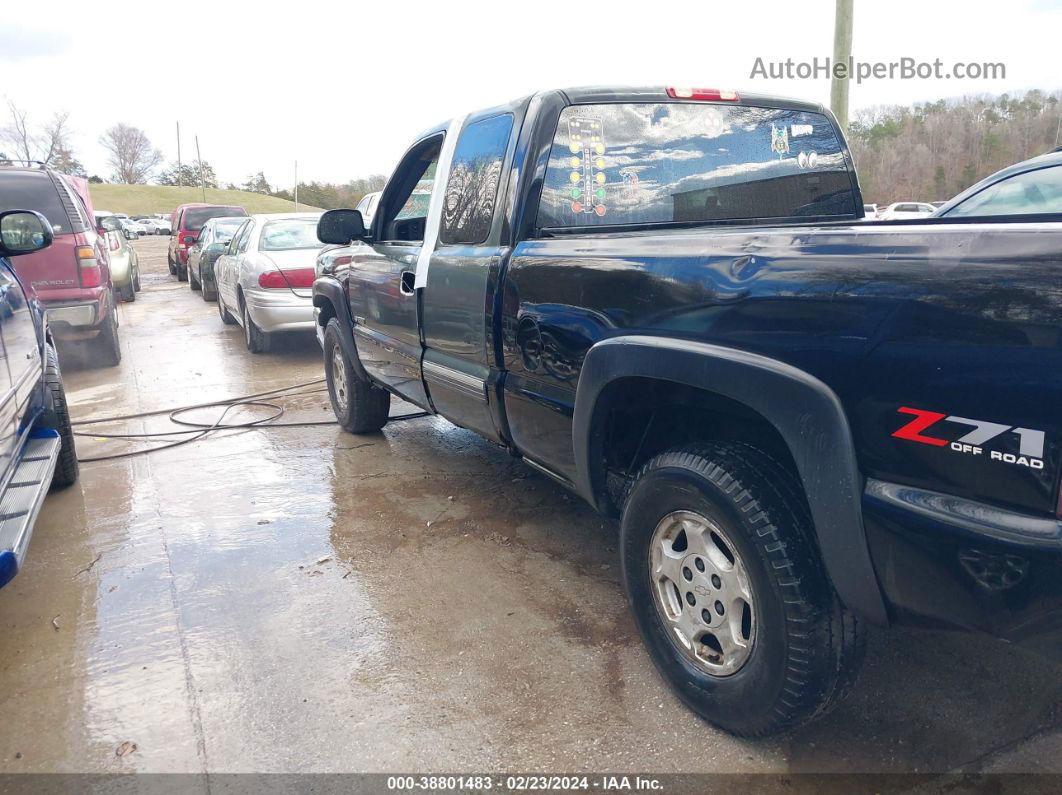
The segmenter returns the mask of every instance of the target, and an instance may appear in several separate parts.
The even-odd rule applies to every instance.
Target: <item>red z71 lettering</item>
[[[938,446],[944,446],[948,444],[948,440],[927,436],[920,433],[935,423],[946,418],[947,414],[904,407],[900,407],[897,412],[915,415],[916,418],[893,433],[892,436],[898,438]]]

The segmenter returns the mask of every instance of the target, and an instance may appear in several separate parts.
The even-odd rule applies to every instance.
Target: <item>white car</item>
[[[878,220],[892,220],[926,218],[935,212],[936,208],[931,204],[927,202],[897,202],[890,205],[883,210],[879,211],[878,216]]]
[[[149,234],[154,234],[158,235],[162,234],[171,235],[171,226],[168,219],[150,218],[146,218],[138,221],[147,228]]]
[[[365,228],[369,230],[381,192],[378,191],[365,194],[358,204],[355,209],[361,212]]]
[[[269,350],[271,337],[275,332],[294,331],[312,332],[315,328],[311,290],[315,276],[315,261],[322,244],[317,237],[316,227],[321,213],[252,214],[240,227],[229,242],[226,252],[216,260],[214,267],[219,313],[224,323],[243,326],[247,347],[253,354]]]
[[[148,228],[143,223],[126,218],[122,218],[118,216],[121,220],[122,228],[135,234],[139,237],[148,233]]]

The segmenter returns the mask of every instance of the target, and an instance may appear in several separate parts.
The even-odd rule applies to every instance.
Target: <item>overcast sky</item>
[[[415,134],[440,120],[546,88],[596,84],[676,85],[735,88],[829,102],[829,79],[766,80],[749,77],[757,56],[769,61],[824,59],[831,54],[834,0],[652,3],[514,1],[478,2],[227,3],[222,1],[106,4],[51,0],[36,20],[31,12],[6,15],[0,34],[0,93],[30,112],[31,121],[40,122],[56,110],[69,110],[75,131],[75,151],[90,173],[111,176],[97,136],[118,120],[143,128],[170,161],[176,159],[175,121],[181,122],[183,160],[194,157],[194,135],[221,180],[239,183],[260,169],[276,187],[290,187],[296,158],[301,179],[339,182],[373,173],[388,173]],[[851,108],[928,100],[973,93],[1062,88],[1057,39],[1062,28],[1062,0],[856,0],[853,57],[862,61],[927,60],[1005,63],[1005,80],[874,80],[851,86]]]

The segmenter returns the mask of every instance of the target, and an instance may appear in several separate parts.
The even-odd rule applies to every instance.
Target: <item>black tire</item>
[[[58,432],[61,440],[61,448],[51,484],[51,488],[61,488],[71,485],[78,479],[79,469],[74,437],[57,354],[51,344],[45,344],[45,354],[44,385],[51,398],[51,407],[43,414],[42,425]]]
[[[141,285],[140,274],[138,264],[134,271],[133,286],[135,292],[140,292],[142,288]]]
[[[205,303],[218,300],[218,294],[214,285],[204,281],[202,284],[202,288],[201,295]]]
[[[796,728],[825,712],[849,691],[862,661],[865,639],[863,628],[839,602],[819,557],[810,515],[798,478],[761,450],[741,443],[718,443],[699,448],[668,451],[649,460],[636,476],[625,500],[621,529],[623,583],[644,641],[656,666],[681,698],[695,712],[726,731],[742,737],[762,737]],[[653,584],[649,571],[650,544],[656,529],[674,511],[688,511],[708,519],[727,536],[747,574],[751,593],[748,655],[739,668],[725,675],[713,675],[683,652],[657,606],[658,585]],[[679,612],[686,611],[691,594],[681,597],[682,589],[677,589]],[[707,606],[715,596],[700,597]]]
[[[217,304],[218,309],[222,322],[226,325],[233,325],[237,322],[233,316],[229,312],[219,294],[218,293]]]
[[[241,300],[241,310],[244,333],[246,345],[249,351],[256,354],[261,353],[268,352],[271,346],[271,340],[270,335],[262,331],[254,322],[246,306],[245,302]]]
[[[132,302],[136,300],[136,291],[134,282],[131,278],[129,284],[118,287],[118,291],[120,299],[125,302]]]
[[[169,272],[172,276],[177,274],[176,267],[171,255],[167,253],[167,263]]]
[[[98,359],[105,366],[117,366],[121,360],[121,350],[118,329],[117,313],[115,307],[111,306],[94,343]]]
[[[388,421],[390,406],[390,393],[385,390],[358,376],[340,343],[341,325],[332,317],[326,326],[323,345],[326,380],[332,408],[341,427],[350,433],[363,434],[379,431]],[[337,384],[335,365],[342,371],[343,384]]]
[[[188,270],[186,266],[183,266],[177,263],[176,268],[176,275],[179,282],[184,282],[188,280]]]
[[[201,291],[201,284],[197,273],[193,272],[190,268],[188,270],[187,268],[190,289],[193,291]]]

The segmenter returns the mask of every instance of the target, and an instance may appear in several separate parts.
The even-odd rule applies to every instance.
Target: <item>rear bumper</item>
[[[108,295],[110,291],[110,286],[89,289],[38,292],[38,296],[47,312],[47,318],[54,331],[60,334],[65,330],[72,331],[86,331],[96,329],[105,317],[108,310]]]
[[[259,328],[268,333],[283,331],[311,331],[315,324],[311,297],[298,296],[290,290],[253,290],[247,289],[244,294],[248,310],[255,323]]]
[[[897,623],[983,632],[1029,647],[1062,661],[1062,520],[1032,516],[936,492],[869,479],[864,493],[864,517],[867,536],[878,580],[889,604],[891,616]]]
[[[42,504],[49,489],[61,446],[61,440],[57,432],[49,430],[33,431],[24,444],[20,459],[0,500],[0,588],[14,577],[23,564],[27,547]]]

